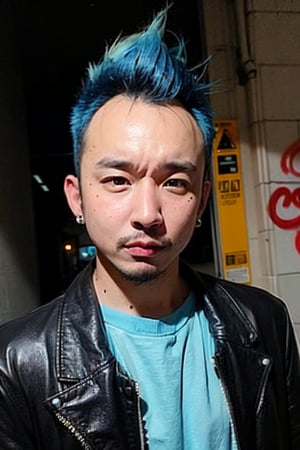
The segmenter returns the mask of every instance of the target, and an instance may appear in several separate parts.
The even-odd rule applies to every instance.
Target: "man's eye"
[[[129,185],[130,184],[128,180],[126,178],[118,176],[119,177],[112,177],[110,181],[111,184],[117,186]]]
[[[187,182],[186,180],[180,179],[170,179],[166,181],[165,185],[166,187],[181,188],[186,188],[188,183]]]
[[[111,189],[118,189],[126,187],[130,185],[131,184],[129,180],[124,177],[120,176],[110,176],[112,177],[108,177],[102,180],[102,183],[106,186]]]
[[[120,176],[113,176],[111,177],[105,178],[103,182],[106,184],[108,184],[114,186],[119,186],[128,185],[130,184],[129,180],[124,177]]]

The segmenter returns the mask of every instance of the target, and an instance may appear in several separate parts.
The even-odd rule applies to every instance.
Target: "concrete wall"
[[[0,5],[0,141],[0,279],[0,323],[22,314],[26,311],[32,309],[38,302],[37,266],[36,261],[32,207],[31,186],[28,151],[26,143],[26,128],[25,109],[23,96],[22,75],[18,51],[13,17],[9,2],[3,1]]]
[[[209,71],[210,80],[222,77],[222,81],[212,99],[212,105],[219,119],[237,119],[239,123],[242,148],[242,159],[243,175],[246,198],[247,219],[253,284],[266,288],[284,299],[289,307],[296,330],[300,337],[300,136],[300,0],[260,0],[244,1],[203,0],[203,6],[208,53],[214,56]],[[242,80],[238,75],[238,69],[242,69],[244,76]]]

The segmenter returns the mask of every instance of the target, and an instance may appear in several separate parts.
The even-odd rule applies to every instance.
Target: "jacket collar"
[[[92,275],[95,262],[91,262],[77,277],[70,286],[63,297],[60,306],[57,333],[57,371],[60,381],[75,381],[85,378],[95,371],[107,365],[114,359],[108,348],[104,326],[97,298],[92,282]],[[207,275],[196,273],[182,261],[181,266],[181,272],[197,295],[199,308],[203,308],[210,324],[210,328],[216,340],[229,340],[247,347],[251,346],[258,337],[254,320],[241,301],[244,291],[243,287],[238,285],[231,289],[232,284]]]
[[[70,381],[84,378],[102,366],[107,365],[112,358],[112,356],[108,349],[104,327],[96,294],[93,287],[92,280],[92,275],[94,268],[94,261],[92,261],[75,279],[66,292],[61,301],[57,331],[57,371],[59,379]]]
[[[210,329],[217,340],[227,340],[250,348],[259,338],[255,320],[253,314],[247,307],[244,298],[251,295],[247,286],[229,282],[206,274],[194,272],[187,264],[182,264],[182,270],[183,274],[195,292],[199,302],[199,306],[202,307],[210,324]]]

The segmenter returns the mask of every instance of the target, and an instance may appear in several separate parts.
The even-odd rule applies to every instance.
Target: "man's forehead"
[[[98,128],[102,123],[106,125],[107,123],[112,122],[117,125],[121,125],[130,123],[133,121],[141,121],[146,116],[151,116],[159,120],[170,117],[175,121],[179,121],[182,125],[187,127],[187,131],[190,132],[192,128],[199,133],[202,134],[202,133],[196,121],[188,110],[179,103],[174,101],[161,103],[148,101],[142,98],[132,98],[124,94],[120,94],[113,97],[98,109],[93,116],[86,130],[87,134],[96,125]]]
[[[179,105],[160,105],[147,103],[140,99],[131,99],[122,95],[113,98],[99,109],[93,118],[85,135],[83,155],[88,154],[93,156],[95,168],[112,167],[123,167],[137,164],[140,170],[144,170],[146,166],[152,166],[176,169],[176,167],[182,171],[192,171],[203,161],[202,156],[204,152],[204,143],[203,136],[197,124],[190,114]]]

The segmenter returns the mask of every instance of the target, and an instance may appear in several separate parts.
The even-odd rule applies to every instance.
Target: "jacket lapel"
[[[196,276],[200,281],[194,285],[200,287],[199,298],[202,299],[202,305],[210,324],[211,331],[215,337],[216,343],[216,353],[214,357],[215,369],[220,380],[231,418],[239,447],[245,450],[252,450],[257,447],[256,436],[256,428],[257,420],[263,409],[269,376],[272,366],[272,357],[265,352],[260,344],[260,336],[252,313],[241,300],[244,291],[240,290],[239,299],[228,289],[230,285],[217,279],[204,275]]]
[[[71,285],[65,294],[60,307],[57,331],[57,351],[56,364],[58,377],[60,381],[64,381],[79,380],[85,378],[95,371],[102,367],[107,365],[112,358],[112,356],[108,349],[105,330],[100,317],[100,310],[96,294],[95,294],[91,279],[93,269],[93,265],[89,264],[79,275]]]
[[[56,359],[57,381],[57,391],[44,401],[56,417],[86,449],[104,449],[108,448],[123,449],[139,449],[139,429],[137,409],[137,399],[134,382],[120,372],[119,367],[108,348],[105,332],[96,295],[93,288],[91,280],[93,267],[91,263],[74,281],[62,299],[59,312],[57,331],[57,350]]]

